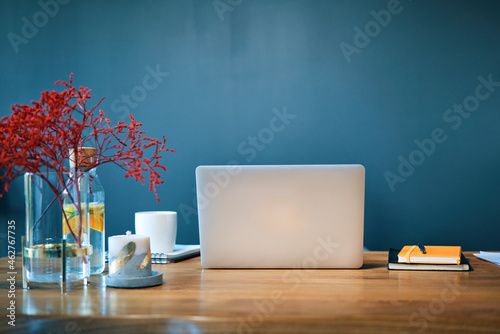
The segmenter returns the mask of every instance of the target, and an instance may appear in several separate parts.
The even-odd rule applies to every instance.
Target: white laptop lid
[[[360,165],[285,165],[251,166],[229,165],[225,166],[199,166],[196,170],[196,177],[201,255],[201,263],[204,268],[358,268],[362,266],[363,258],[364,188],[365,180],[365,168]]]

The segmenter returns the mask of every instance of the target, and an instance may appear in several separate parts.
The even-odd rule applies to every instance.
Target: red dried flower
[[[3,117],[0,121],[0,180],[5,183],[4,189],[0,189],[0,197],[8,190],[10,181],[26,172],[41,173],[51,170],[61,175],[70,171],[66,164],[71,150],[78,152],[78,147],[93,146],[97,148],[97,166],[107,163],[114,163],[126,172],[125,177],[132,177],[145,183],[144,173],[149,173],[149,191],[154,191],[157,201],[159,201],[156,186],[163,183],[160,179],[160,170],[166,171],[166,167],[160,164],[161,152],[176,152],[167,148],[165,137],[161,140],[144,136],[145,132],[140,129],[141,125],[130,114],[131,124],[120,121],[114,128],[101,109],[98,115],[93,113],[102,100],[89,110],[85,104],[91,98],[89,89],[85,87],[76,88],[72,85],[72,73],[69,82],[59,81],[55,83],[66,87],[62,92],[50,91],[42,92],[40,101],[32,101],[32,105],[13,105],[11,117]],[[147,149],[154,152],[147,158],[145,153]]]

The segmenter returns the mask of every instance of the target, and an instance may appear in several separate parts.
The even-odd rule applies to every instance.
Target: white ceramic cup
[[[150,237],[150,243],[151,253],[168,253],[173,251],[176,239],[177,225],[177,213],[173,211],[147,211],[143,212],[135,212],[135,230],[137,235],[145,235]]]

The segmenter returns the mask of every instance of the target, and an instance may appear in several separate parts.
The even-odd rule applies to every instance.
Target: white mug
[[[177,213],[173,211],[144,211],[144,212],[135,212],[135,230],[137,235],[145,235],[150,237],[150,243],[151,253],[168,253],[173,251],[176,239],[177,225]]]

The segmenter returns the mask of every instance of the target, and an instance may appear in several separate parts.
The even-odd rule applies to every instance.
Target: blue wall
[[[107,191],[106,234],[117,235],[134,228],[134,212],[145,210],[175,210],[179,212],[178,243],[198,243],[198,230],[194,204],[195,166],[202,164],[225,164],[232,160],[242,164],[305,164],[362,163],[366,169],[365,246],[376,251],[411,243],[456,244],[467,250],[498,250],[500,229],[500,7],[499,1],[314,1],[188,0],[166,1],[4,1],[0,2],[0,116],[9,115],[12,103],[28,103],[57,81],[74,73],[75,84],[92,87],[95,102],[105,95],[102,108],[113,123],[123,119],[130,111],[151,137],[167,136],[169,146],[178,152],[163,156],[168,169],[164,176],[165,184],[159,187],[160,204],[147,187],[128,179],[114,166],[100,166],[99,174]],[[1,241],[4,246],[7,220],[16,220],[19,236],[24,226],[22,180],[16,180],[8,194],[0,201]],[[269,124],[276,114],[282,115],[283,123]],[[156,80],[148,79],[145,90],[143,81],[152,72],[156,72]]]

